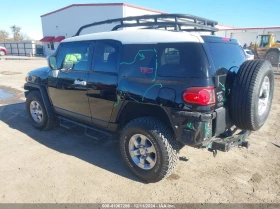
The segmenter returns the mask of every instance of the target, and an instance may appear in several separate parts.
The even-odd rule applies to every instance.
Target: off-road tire
[[[273,97],[274,89],[274,74],[273,69],[270,62],[266,60],[250,60],[244,62],[241,66],[234,80],[230,95],[230,109],[231,117],[233,121],[238,128],[248,130],[255,131],[260,129],[263,125],[267,119],[270,111]],[[258,113],[258,104],[260,91],[265,77],[268,77],[270,82],[270,91],[268,99],[268,104],[266,109],[264,113],[260,116]]]
[[[40,91],[31,91],[28,95],[26,99],[26,109],[28,117],[30,122],[36,129],[43,130],[48,130],[53,128],[54,127],[54,123],[52,123],[47,114],[46,109],[44,104],[40,93],[38,92]],[[35,122],[31,115],[30,108],[30,104],[33,100],[34,101],[38,102],[42,110],[43,114],[43,118],[41,122],[39,123]]]
[[[155,118],[151,117],[142,117],[133,120],[126,125],[123,130],[120,139],[120,146],[121,154],[125,162],[128,167],[136,176],[145,181],[151,183],[157,182],[168,176],[172,173],[176,166],[178,159],[178,153],[177,144],[173,133],[159,120]],[[157,160],[155,165],[152,169],[148,170],[142,169],[135,164],[130,155],[128,150],[128,146],[129,140],[134,134],[140,134],[144,135],[152,141],[157,152]]]

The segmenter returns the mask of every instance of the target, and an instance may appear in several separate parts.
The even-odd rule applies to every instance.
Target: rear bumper
[[[208,146],[207,142],[213,141],[215,139],[223,133],[228,129],[234,125],[230,119],[228,109],[223,107],[216,110],[210,113],[191,112],[181,111],[173,111],[173,115],[175,118],[176,124],[178,124],[176,131],[176,138],[183,144],[190,146],[196,147],[198,148],[203,147],[206,145]]]

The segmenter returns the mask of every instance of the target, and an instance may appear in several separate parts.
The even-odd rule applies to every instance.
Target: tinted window
[[[246,59],[245,54],[242,48],[238,44],[220,43],[207,43],[208,46],[210,50],[210,54],[214,63],[216,71],[219,70],[224,70],[222,69],[229,70],[233,68],[233,67],[240,67],[240,66]],[[239,68],[236,68],[233,70],[237,69]]]
[[[158,75],[168,77],[206,77],[209,64],[204,50],[200,43],[171,43],[169,44],[158,44],[159,62]]]
[[[131,77],[143,78],[147,78],[151,79],[155,78],[155,75],[157,66],[158,54],[156,49],[157,45],[153,44],[149,44],[145,45],[141,44],[137,45],[136,44],[132,44],[130,45],[124,45],[120,64],[120,69],[127,75]]]
[[[90,60],[91,44],[89,43],[80,43],[76,42],[74,43],[63,43],[57,55],[57,65],[59,69],[64,69],[82,71],[86,71],[90,70],[90,64],[91,64]]]
[[[96,45],[94,55],[94,68],[93,66],[94,71],[105,72],[109,72],[113,73],[117,72],[118,51],[118,47],[115,45],[110,43],[102,42],[98,42]]]

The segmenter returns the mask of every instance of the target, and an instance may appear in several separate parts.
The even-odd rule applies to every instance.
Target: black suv
[[[156,182],[171,174],[175,167],[178,158],[177,154],[184,145],[200,148],[207,148],[215,155],[218,150],[226,152],[236,146],[248,148],[249,144],[246,139],[250,132],[258,130],[266,121],[271,107],[274,87],[274,76],[271,64],[264,60],[257,60],[247,61],[243,50],[236,40],[214,36],[217,22],[189,15],[169,14],[160,14],[109,20],[82,26],[74,37],[64,40],[59,46],[54,55],[48,57],[49,66],[29,72],[26,78],[25,88],[26,92],[26,109],[32,125],[41,130],[46,130],[59,125],[68,128],[79,125],[85,128],[85,134],[98,140],[104,140],[115,133],[120,133],[120,148],[124,161],[132,172],[140,178],[148,182]],[[116,24],[112,31],[85,35],[79,35],[83,29],[109,23]],[[137,27],[137,30],[126,30],[127,27]],[[212,35],[201,35],[208,32]]]

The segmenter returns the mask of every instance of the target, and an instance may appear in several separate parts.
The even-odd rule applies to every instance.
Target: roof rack
[[[214,34],[219,29],[215,27],[218,23],[218,22],[211,20],[191,15],[181,14],[158,14],[156,15],[150,15],[136,16],[121,18],[105,20],[105,21],[96,22],[89,24],[80,27],[75,36],[79,36],[82,30],[86,28],[92,27],[105,24],[113,24],[113,23],[117,24],[111,31],[115,31],[121,28],[136,27],[145,27],[145,29],[161,29],[177,31],[187,31],[210,32]]]

